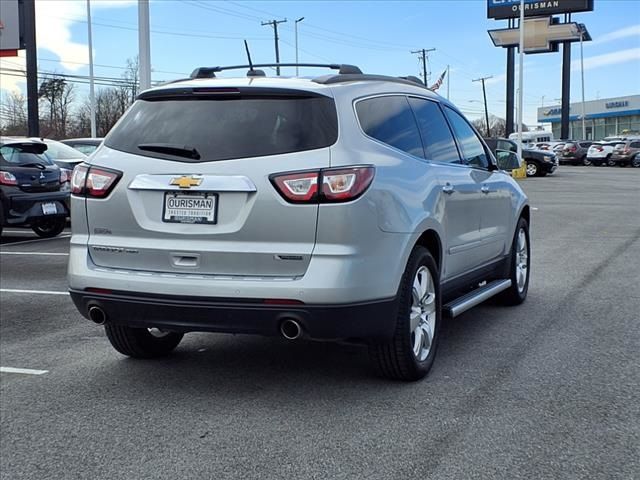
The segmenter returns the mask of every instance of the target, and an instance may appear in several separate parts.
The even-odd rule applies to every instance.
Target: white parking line
[[[36,235],[35,232],[33,232],[29,230],[11,230],[3,229],[3,233],[13,233],[25,235]]]
[[[0,367],[0,373],[12,373],[32,375],[41,375],[49,372],[47,370],[27,369],[10,367]]]
[[[17,293],[34,294],[57,295],[69,295],[69,293],[67,292],[56,291],[34,290],[14,289],[10,289],[0,288],[0,293]]]
[[[0,255],[33,255],[54,256],[69,256],[69,253],[47,252],[12,252],[0,251]]]
[[[17,245],[21,245],[30,243],[39,242],[50,240],[54,240],[58,239],[69,238],[71,237],[70,233],[69,235],[60,235],[55,237],[47,238],[41,238],[23,241],[6,243],[2,245],[3,248],[12,246]]]

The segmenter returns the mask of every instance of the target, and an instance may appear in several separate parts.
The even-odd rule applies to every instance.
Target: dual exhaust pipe
[[[302,337],[303,333],[302,327],[298,321],[291,319],[285,319],[280,325],[280,332],[283,337],[288,340],[296,340]],[[89,319],[98,325],[104,325],[107,321],[107,313],[100,307],[95,305],[88,308],[88,313]]]
[[[99,307],[94,305],[88,309],[88,313],[89,319],[98,325],[104,325],[107,321],[107,317],[106,313],[103,309]]]
[[[280,332],[283,337],[288,340],[296,340],[302,337],[303,333],[302,327],[298,321],[291,319],[285,319],[280,326]]]

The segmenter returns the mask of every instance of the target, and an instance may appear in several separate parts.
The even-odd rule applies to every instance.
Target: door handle
[[[490,189],[489,186],[485,185],[484,184],[481,188],[481,192],[485,194],[486,194],[490,193]]]
[[[442,189],[444,193],[449,195],[453,193],[454,191],[454,187],[450,183],[446,183],[443,187]]]

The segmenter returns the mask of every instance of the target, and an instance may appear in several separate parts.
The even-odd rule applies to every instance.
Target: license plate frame
[[[174,223],[191,225],[194,224],[204,224],[213,225],[217,224],[219,196],[217,192],[205,192],[201,191],[193,192],[170,191],[164,192],[163,199],[162,221],[165,223]],[[168,207],[169,198],[180,199],[192,199],[207,200],[211,199],[213,202],[213,207],[210,209],[201,209],[190,207]],[[210,211],[210,215],[193,216],[189,215],[185,216],[181,215],[172,215],[170,210],[176,211],[181,209],[184,214],[187,209],[192,211],[201,210],[204,212]]]
[[[41,208],[43,215],[55,215],[58,213],[57,206],[55,202],[45,202],[41,204]]]

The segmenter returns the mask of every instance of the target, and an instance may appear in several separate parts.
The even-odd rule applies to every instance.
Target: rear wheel
[[[610,153],[607,157],[607,165],[610,166],[614,166],[617,164],[612,160],[611,155]]]
[[[591,166],[592,164],[592,163],[585,155],[582,159],[582,164],[585,166]]]
[[[105,326],[105,331],[112,346],[120,353],[135,358],[153,358],[167,355],[177,347],[183,337],[182,333],[164,331],[156,328],[135,328],[123,325],[116,325],[107,323]]]
[[[521,217],[518,222],[512,245],[510,260],[509,277],[512,283],[510,288],[499,294],[497,298],[503,303],[507,305],[517,305],[523,302],[526,298],[528,292],[530,269],[530,254],[529,231],[528,223],[525,219]]]
[[[529,177],[533,177],[539,175],[539,171],[540,171],[538,164],[535,162],[527,161],[526,164],[526,175]]]
[[[635,168],[640,168],[640,154],[636,154],[633,158],[631,162],[631,165]]]
[[[441,317],[441,308],[439,274],[435,261],[427,249],[417,245],[413,250],[402,278],[399,292],[399,306],[394,336],[386,342],[372,343],[369,348],[370,356],[380,374],[388,378],[406,381],[415,381],[424,377],[432,366],[436,353]]]
[[[54,237],[58,235],[63,231],[66,226],[66,218],[62,217],[54,217],[56,218],[47,219],[38,221],[35,225],[32,226],[32,230],[39,236],[45,238],[49,238]]]

